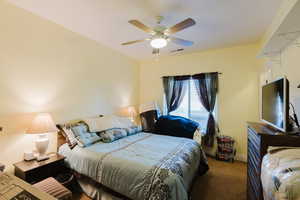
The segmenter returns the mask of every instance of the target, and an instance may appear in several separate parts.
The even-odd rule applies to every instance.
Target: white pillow
[[[130,118],[126,117],[117,117],[119,116],[116,117],[119,122],[119,124],[122,126],[119,128],[129,128],[137,125],[133,122],[132,121]]]
[[[195,132],[194,133],[193,139],[200,144],[202,143],[202,134],[200,130],[200,129],[197,128]]]
[[[84,119],[83,121],[88,125],[90,133],[91,132],[99,132],[114,128],[121,128],[122,125],[120,123],[116,116],[112,115],[108,115],[110,116],[107,116],[91,118]]]

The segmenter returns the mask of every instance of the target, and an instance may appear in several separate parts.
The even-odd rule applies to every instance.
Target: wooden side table
[[[15,176],[16,176],[31,184],[33,184],[50,177],[54,177],[58,175],[59,174],[67,172],[68,170],[64,165],[64,161],[65,157],[58,154],[53,154],[55,155],[50,156],[50,158],[46,160],[38,162],[36,160],[32,161],[22,161],[14,164],[15,170]]]

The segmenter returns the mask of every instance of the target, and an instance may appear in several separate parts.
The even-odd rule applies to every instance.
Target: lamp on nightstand
[[[132,122],[134,122],[137,115],[137,114],[136,110],[134,106],[129,106],[127,109],[128,114]]]
[[[38,152],[37,161],[47,160],[50,157],[46,155],[47,149],[49,144],[48,133],[53,133],[57,132],[57,129],[50,114],[46,113],[41,113],[36,116],[33,120],[30,127],[29,128],[26,132],[28,134],[37,134],[38,136],[35,142],[36,148]]]

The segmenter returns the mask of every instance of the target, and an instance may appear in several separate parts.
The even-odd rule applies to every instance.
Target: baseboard
[[[247,162],[247,155],[245,154],[236,154],[235,159],[235,160],[245,162]],[[215,158],[216,154],[215,156],[215,153],[211,152],[205,152],[207,156],[209,156]]]

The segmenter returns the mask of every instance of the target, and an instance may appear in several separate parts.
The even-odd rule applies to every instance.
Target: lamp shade
[[[48,113],[40,113],[42,114],[38,114],[33,120],[31,124],[31,125],[26,132],[28,134],[41,134],[48,133],[57,132],[57,129],[50,114]]]

